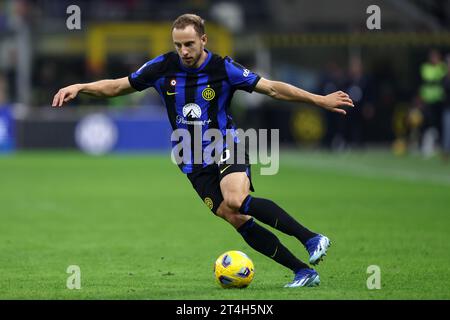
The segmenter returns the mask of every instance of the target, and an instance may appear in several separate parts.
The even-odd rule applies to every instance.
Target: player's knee
[[[235,228],[237,229],[248,219],[247,216],[241,215],[239,212],[235,211],[230,211],[225,215],[224,219],[229,223]]]
[[[226,205],[224,201],[222,201],[222,202],[219,206],[216,211],[216,215],[226,220],[227,215],[229,214],[228,211],[230,211],[228,207]]]
[[[226,196],[224,200],[227,206],[228,207],[233,210],[237,212],[240,208],[243,202],[247,196],[247,194],[232,194],[227,196]]]
[[[232,225],[236,228],[237,228],[245,222],[245,217],[239,213],[239,212],[228,207],[224,201],[219,207],[216,213],[217,215]]]

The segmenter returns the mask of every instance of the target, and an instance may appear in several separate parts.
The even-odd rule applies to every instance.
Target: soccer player
[[[155,88],[165,104],[172,129],[185,129],[192,133],[195,126],[203,131],[213,128],[226,132],[235,128],[229,109],[231,99],[235,90],[255,91],[280,100],[311,103],[330,111],[345,115],[346,111],[341,107],[354,107],[353,102],[346,93],[340,91],[324,96],[316,95],[286,83],[265,79],[245,68],[228,57],[223,58],[206,49],[207,39],[203,18],[193,14],[183,14],[175,20],[172,27],[172,38],[175,51],[161,55],[147,62],[139,69],[127,77],[111,80],[102,80],[90,83],[76,84],[60,89],[54,97],[52,107],[59,107],[76,97],[80,93],[101,97],[113,97],[147,89],[151,87]],[[317,286],[320,281],[318,273],[311,267],[294,256],[273,233],[256,222],[255,219],[299,240],[309,253],[309,263],[315,265],[325,256],[331,242],[326,236],[310,231],[271,200],[251,196],[249,191],[254,191],[251,181],[250,166],[247,155],[245,163],[234,163],[230,165],[223,162],[208,164],[189,161],[180,164],[180,168],[187,176],[196,191],[213,213],[222,218],[232,225],[252,248],[293,271],[294,279],[285,287]],[[222,156],[227,152],[224,148]]]

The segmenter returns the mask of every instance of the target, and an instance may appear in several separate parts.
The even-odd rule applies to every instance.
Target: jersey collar
[[[206,49],[204,49],[207,53],[208,55],[204,62],[197,68],[188,68],[184,66],[179,56],[179,64],[180,66],[184,71],[191,72],[195,73],[200,71],[205,68],[205,67],[211,59],[212,55],[212,53]]]

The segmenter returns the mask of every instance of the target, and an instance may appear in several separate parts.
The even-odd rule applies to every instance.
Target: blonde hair
[[[172,29],[185,29],[187,26],[192,25],[197,34],[201,37],[205,34],[205,28],[204,21],[200,16],[193,14],[184,14],[180,16],[173,22]]]

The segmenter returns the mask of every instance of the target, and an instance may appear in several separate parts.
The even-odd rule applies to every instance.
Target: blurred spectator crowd
[[[438,150],[442,150],[444,157],[448,157],[450,153],[450,54],[436,49],[430,49],[427,54],[428,58],[418,65],[412,66],[417,77],[406,93],[393,84],[388,90],[382,78],[377,78],[375,70],[364,70],[363,61],[358,58],[351,58],[347,71],[335,62],[330,62],[324,73],[318,91],[323,94],[327,94],[337,90],[345,91],[350,95],[357,107],[348,111],[347,118],[331,113],[325,113],[328,131],[324,141],[326,146],[332,148],[339,148],[344,146],[357,147],[362,147],[369,141],[373,140],[373,134],[386,123],[392,126],[391,139],[394,152],[402,154],[408,151],[419,152],[426,156],[433,156]]]

